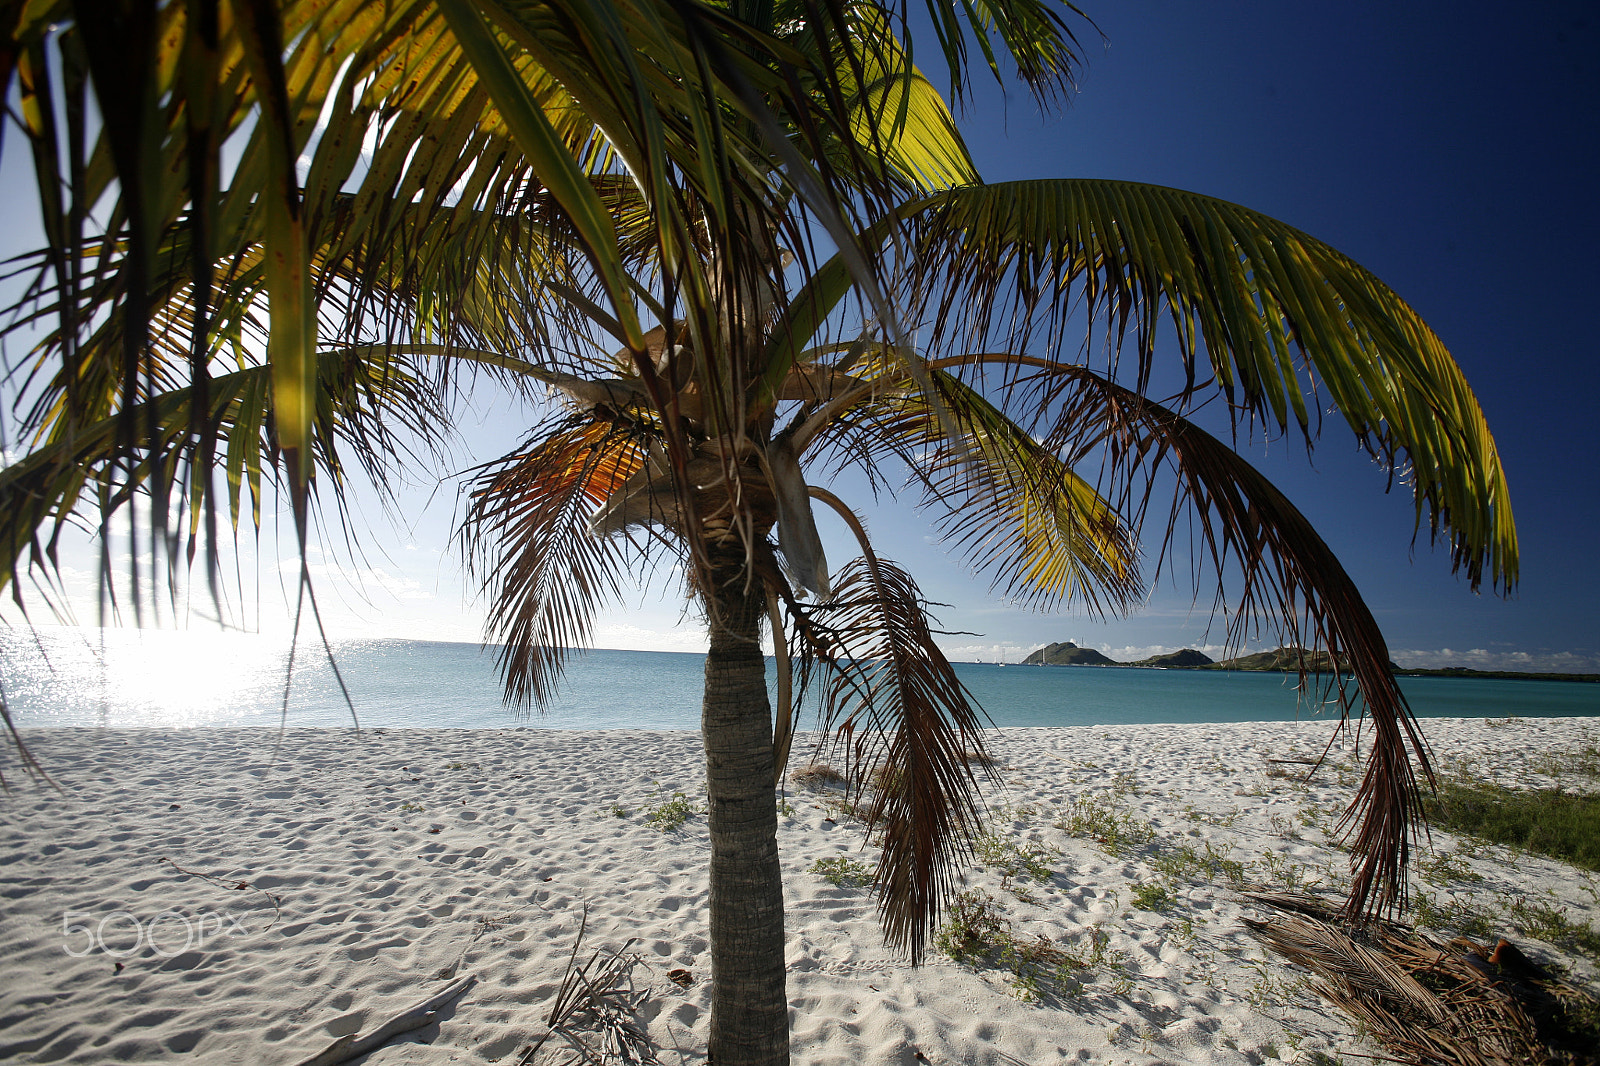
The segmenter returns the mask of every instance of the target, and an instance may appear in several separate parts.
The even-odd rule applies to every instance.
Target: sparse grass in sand
[[[1174,848],[1160,851],[1149,858],[1148,863],[1154,871],[1169,879],[1192,878],[1202,874],[1206,880],[1221,880],[1236,888],[1242,886],[1248,879],[1245,863],[1229,857],[1234,845],[1204,840],[1198,848],[1186,841]]]
[[[853,821],[866,825],[871,819],[872,808],[870,803],[858,803],[846,795],[835,795],[822,800],[822,808],[829,812],[828,819],[836,821]]]
[[[1268,849],[1262,854],[1261,863],[1265,873],[1267,882],[1288,891],[1299,891],[1321,885],[1321,878],[1312,878],[1312,868],[1306,864],[1298,862],[1276,851]]]
[[[1433,796],[1424,797],[1428,817],[1432,825],[1464,835],[1461,852],[1479,856],[1487,842],[1541,855],[1600,873],[1600,795],[1558,787],[1547,789],[1508,789],[1485,779],[1463,762]],[[1500,896],[1491,912],[1441,892],[1438,896],[1423,891],[1415,894],[1415,918],[1422,927],[1453,930],[1468,938],[1488,938],[1496,921],[1510,921],[1528,936],[1600,959],[1600,933],[1589,923],[1571,919],[1565,908],[1522,894]],[[1530,769],[1560,782],[1575,777],[1591,781],[1600,775],[1600,747],[1590,744],[1575,751],[1547,753]],[[1453,890],[1485,880],[1450,852],[1441,852],[1417,864],[1417,877],[1436,889]]]
[[[993,897],[980,889],[962,891],[952,903],[945,921],[936,935],[935,946],[942,952],[959,962],[976,965],[984,961],[997,945],[1011,938],[1010,923]]]
[[[645,809],[645,822],[662,832],[674,831],[682,827],[689,818],[700,812],[688,799],[684,792],[674,792],[671,798],[654,807]]]
[[[1008,886],[1013,879],[1019,877],[1042,883],[1048,881],[1053,873],[1049,860],[1055,858],[1054,853],[1039,845],[1025,844],[1012,838],[993,833],[985,833],[974,842],[974,854],[979,862],[1002,874],[1002,884]]]
[[[1514,896],[1509,901],[1509,917],[1527,935],[1546,942],[1578,951],[1600,962],[1600,935],[1591,924],[1570,920],[1565,908],[1538,901],[1525,896]]]
[[[1456,883],[1481,883],[1485,879],[1453,853],[1446,851],[1437,851],[1429,857],[1418,861],[1417,866],[1417,873],[1422,880],[1436,888],[1444,888]]]
[[[1216,812],[1200,810],[1193,804],[1187,804],[1183,809],[1183,814],[1186,819],[1225,828],[1231,828],[1236,824],[1242,812],[1238,807],[1231,807],[1225,812]]]
[[[998,900],[981,890],[971,889],[957,895],[935,939],[935,947],[954,960],[978,969],[995,968],[1009,971],[1011,994],[1028,1003],[1045,1003],[1081,994],[1103,968],[1111,979],[1111,992],[1124,995],[1133,985],[1125,970],[1126,956],[1110,948],[1110,935],[1097,925],[1089,928],[1079,942],[1068,948],[1039,935],[1031,939],[1018,937]]]
[[[1168,885],[1159,883],[1144,884],[1133,885],[1132,899],[1133,905],[1139,909],[1160,912],[1175,903],[1175,898]]]
[[[907,784],[905,770],[884,764],[876,767],[869,773],[869,787],[883,795],[892,797],[901,795]]]
[[[1140,821],[1111,794],[1106,796],[1087,795],[1076,798],[1054,824],[1058,828],[1074,836],[1090,839],[1098,843],[1106,853],[1115,857],[1123,855],[1147,844],[1155,838],[1155,831],[1149,823]]]
[[[870,864],[842,856],[816,860],[809,869],[836,887],[867,887],[876,883],[876,871]]]
[[[1455,780],[1442,783],[1437,795],[1426,799],[1427,815],[1434,826],[1476,836],[1519,849],[1536,852],[1591,870],[1600,872],[1600,797],[1557,789],[1535,790],[1509,790],[1490,783]]]
[[[1418,926],[1440,931],[1450,931],[1471,939],[1486,939],[1493,933],[1494,921],[1492,916],[1452,896],[1439,896],[1418,890],[1412,897],[1412,914]]]

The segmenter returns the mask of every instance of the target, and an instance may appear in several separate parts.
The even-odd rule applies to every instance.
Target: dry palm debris
[[[600,1066],[611,1063],[644,1066],[659,1062],[648,1036],[634,1017],[643,993],[628,984],[633,969],[642,959],[627,950],[634,940],[611,952],[595,951],[583,965],[576,964],[587,926],[588,910],[586,905],[563,980],[547,1015],[545,1033],[522,1053],[517,1066],[547,1063],[551,1066]],[[566,1044],[545,1049],[547,1042],[559,1035]]]
[[[847,783],[846,777],[832,767],[822,763],[814,762],[790,773],[789,779],[793,784],[815,791],[832,786],[839,786]]]
[[[1304,893],[1251,893],[1252,901],[1290,914],[1245,923],[1272,951],[1312,972],[1314,990],[1365,1026],[1396,1060],[1416,1066],[1586,1066],[1600,1062],[1600,1002],[1591,993],[1530,961],[1516,946],[1502,939],[1493,950],[1461,937],[1443,944],[1401,923],[1380,921],[1363,924],[1349,923],[1320,898]]]

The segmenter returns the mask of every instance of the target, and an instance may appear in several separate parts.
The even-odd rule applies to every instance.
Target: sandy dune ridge
[[[0,1058],[26,1062],[157,1061],[292,1064],[471,973],[479,981],[430,1025],[370,1054],[366,1063],[512,1063],[540,1032],[587,907],[586,950],[634,943],[637,1014],[665,1063],[702,1063],[708,982],[679,987],[668,971],[708,976],[703,779],[698,734],[524,730],[288,730],[253,730],[38,730],[29,739],[63,791],[24,781],[0,801]],[[1244,930],[1241,883],[1338,885],[1348,861],[1331,834],[1359,772],[1359,751],[1345,742],[1309,784],[1298,773],[1326,745],[1332,723],[998,729],[989,739],[1002,785],[986,790],[992,830],[966,874],[967,887],[1019,946],[1047,944],[1044,964],[993,955],[965,965],[937,952],[916,970],[882,946],[869,889],[850,877],[877,857],[837,790],[787,789],[780,831],[788,906],[788,962],[795,1063],[1311,1063],[1376,1051]],[[1578,923],[1600,921],[1600,880],[1571,866],[1436,835],[1419,888],[1438,909],[1453,903],[1503,915],[1511,899],[1538,899]],[[1441,764],[1513,785],[1547,784],[1553,756],[1600,740],[1596,719],[1436,720],[1423,724]],[[1530,940],[1529,949],[1595,979],[1592,965]],[[653,813],[689,809],[675,830]],[[793,766],[812,755],[802,735]]]

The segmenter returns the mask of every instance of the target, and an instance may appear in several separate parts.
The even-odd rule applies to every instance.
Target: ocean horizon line
[[[316,644],[303,645],[287,675],[283,645],[131,641],[45,640],[46,653],[14,635],[4,642],[7,704],[19,725],[30,726],[279,726],[286,711],[290,726],[345,726],[350,720],[343,690],[348,689],[362,727],[444,727],[497,728],[519,723],[557,729],[625,728],[682,730],[698,728],[704,685],[704,652],[580,649],[565,660],[555,696],[530,723],[526,707],[508,703],[491,644],[372,637],[332,643],[337,676]],[[1121,665],[1080,670],[1034,669],[955,661],[954,672],[989,720],[998,726],[1269,721],[1290,721],[1338,716],[1337,675],[1325,674],[1302,690],[1294,673],[1207,669],[1152,669]],[[1600,686],[1476,678],[1467,686],[1454,677],[1400,677],[1401,688],[1418,717],[1600,717]],[[815,688],[798,709],[801,729],[821,719]],[[769,684],[776,684],[776,660],[767,656]]]
[[[123,639],[139,639],[155,633],[157,640],[197,637],[201,640],[253,639],[267,641],[277,650],[323,645],[318,636],[303,634],[296,640],[281,632],[263,632],[238,629],[196,630],[164,627],[84,626],[41,623],[30,628],[41,634],[72,635],[92,648],[95,640],[83,634],[127,634]],[[1407,667],[1394,663],[1396,675],[1461,680],[1495,679],[1590,683],[1600,683],[1600,674],[1581,671],[1517,670],[1471,666]],[[1144,671],[1213,672],[1231,660],[1277,651],[1293,646],[1281,645],[1252,651],[1247,648],[1236,649],[1228,659],[1215,660],[1207,665],[1152,665],[1142,660],[1095,663],[1033,663],[946,658],[957,666],[1131,669]],[[474,649],[480,653],[504,651],[506,644],[472,640],[386,635],[332,637],[327,644],[334,649],[378,643],[422,645]],[[657,648],[629,648],[598,646],[575,646],[562,649],[576,658],[593,652],[612,653],[705,657],[706,651]],[[1296,670],[1248,668],[1232,672],[1295,674]],[[23,636],[30,627],[9,629],[8,635]],[[1308,676],[1332,676],[1334,671],[1311,671]],[[1025,654],[1031,655],[1049,646],[1047,641]],[[776,657],[770,652],[762,652],[768,660]],[[1081,646],[1098,652],[1102,650],[1091,645]]]

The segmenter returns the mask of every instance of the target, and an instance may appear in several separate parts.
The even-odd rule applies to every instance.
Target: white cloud
[[[425,588],[420,581],[397,574],[391,574],[381,568],[368,568],[363,571],[361,580],[374,584],[398,599],[421,600],[429,600],[434,598],[433,593]]]
[[[705,631],[702,626],[687,623],[669,630],[650,629],[626,623],[603,623],[595,627],[592,644],[594,648],[612,648],[632,650],[691,652],[705,652],[708,646]]]
[[[354,567],[333,563],[310,563],[307,568],[314,581],[318,579],[334,580],[367,595],[375,588],[396,599],[403,600],[431,600],[435,598],[433,592],[424,587],[420,581],[401,574],[392,574],[381,567]],[[285,560],[279,563],[278,572],[291,578],[298,573],[300,565],[297,561]]]
[[[1445,647],[1437,649],[1392,649],[1392,659],[1403,668],[1422,669],[1440,669],[1456,667],[1480,670],[1500,670],[1551,673],[1600,673],[1600,654],[1588,651],[1516,650],[1494,650],[1474,648],[1463,651]]]
[[[949,660],[956,662],[966,662],[979,661],[989,663],[1001,661],[1009,663],[1020,663],[1031,651],[1035,650],[1035,646],[1026,646],[1006,641],[954,645],[942,642],[940,646]]]
[[[1215,660],[1231,657],[1243,652],[1220,644],[1201,643],[1178,646],[1169,646],[1164,644],[1142,645],[1126,645],[1115,647],[1108,645],[1101,645],[1097,648],[1109,657],[1120,662],[1132,662],[1177,652],[1186,648],[1198,651]]]

